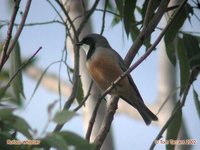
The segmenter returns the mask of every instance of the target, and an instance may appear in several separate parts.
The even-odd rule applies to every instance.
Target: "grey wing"
[[[137,94],[139,98],[143,101],[143,100],[140,94],[138,89],[135,84],[130,74],[127,75],[130,85],[131,84],[133,88]],[[119,61],[118,61],[121,68],[124,72],[128,69],[127,68],[122,58],[117,52],[113,50],[115,54],[116,54]]]

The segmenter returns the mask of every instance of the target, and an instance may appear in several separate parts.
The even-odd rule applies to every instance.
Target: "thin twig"
[[[7,38],[3,47],[3,51],[2,49],[3,54],[1,56],[0,62],[1,60],[0,69],[0,73],[2,69],[4,64],[5,64],[5,63],[7,59],[6,60],[7,51],[9,47],[10,41],[12,36],[12,32],[13,30],[14,24],[16,17],[19,7],[19,5],[21,1],[15,1],[14,9],[12,14],[8,29],[7,34]]]
[[[43,25],[47,25],[51,24],[56,23],[63,25],[64,25],[64,23],[58,20],[52,20],[52,21],[38,22],[31,23],[27,23],[23,26],[26,27],[34,26]],[[5,20],[0,21],[4,24],[2,24],[0,25],[5,26],[9,24],[9,21]],[[18,27],[20,24],[18,23],[14,23],[14,26]]]
[[[27,17],[30,7],[32,0],[27,0],[26,6],[21,20],[20,24],[16,33],[13,39],[9,45],[8,50],[6,52],[5,56],[2,57],[5,57],[1,60],[3,60],[1,64],[0,69],[1,70],[3,66],[9,57],[9,56],[13,49],[16,43],[17,42],[20,35],[22,31]]]
[[[50,0],[47,0],[47,1],[53,9],[57,14],[64,24],[66,24],[65,20],[64,19],[61,15],[59,11],[57,9],[52,3]]]
[[[75,112],[79,110],[85,103],[90,95],[91,89],[92,89],[93,81],[91,80],[88,91],[86,95],[79,105],[75,108],[72,110]]]
[[[103,12],[102,21],[102,25],[100,35],[102,35],[104,31],[105,26],[105,22],[106,10],[108,4],[108,0],[105,0],[104,11]]]
[[[22,31],[25,24],[26,19],[29,11],[32,0],[27,0],[26,6],[23,14],[22,19],[19,26],[17,31],[9,47],[7,55],[11,55],[10,54],[12,51],[16,43],[17,42],[20,35]]]
[[[102,12],[107,11],[105,12],[109,13],[113,15],[121,18],[122,16],[121,15],[116,13],[109,10],[106,10],[98,8],[96,9],[95,10],[95,11],[99,11]]]

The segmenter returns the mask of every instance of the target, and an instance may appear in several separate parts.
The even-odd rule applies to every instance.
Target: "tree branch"
[[[6,58],[7,52],[10,42],[12,36],[12,32],[13,30],[14,24],[16,17],[19,7],[19,5],[21,1],[15,1],[14,6],[14,8],[11,18],[8,29],[7,34],[7,38],[3,47],[3,52],[2,50],[3,54],[1,56],[0,62],[1,61],[0,67],[0,71],[2,70],[3,66],[5,63],[7,59]]]

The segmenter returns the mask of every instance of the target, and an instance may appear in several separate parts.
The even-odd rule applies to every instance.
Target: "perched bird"
[[[106,38],[98,34],[90,34],[86,36],[77,44],[77,45],[81,46],[84,50],[86,53],[86,64],[89,72],[91,76],[95,82],[102,90],[106,90],[121,74],[127,70],[127,69],[123,60],[119,54],[114,50],[111,47]],[[155,121],[159,119],[149,110],[145,104],[130,74],[128,74],[125,78],[120,81],[111,91],[110,94],[118,96],[124,100],[129,104],[138,110],[138,111],[144,120],[147,125],[149,125],[153,119],[153,121]]]

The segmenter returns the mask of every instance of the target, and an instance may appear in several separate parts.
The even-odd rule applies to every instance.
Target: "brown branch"
[[[7,55],[9,56],[13,49],[16,43],[17,42],[20,35],[22,31],[25,24],[26,19],[29,11],[32,0],[27,0],[26,6],[23,14],[22,19],[19,26],[17,31],[9,47]]]
[[[99,150],[101,147],[110,129],[112,122],[114,118],[114,115],[117,109],[117,105],[119,100],[119,98],[115,96],[111,98],[111,102],[108,108],[107,107],[107,111],[101,127],[99,132],[94,141],[94,142],[96,145],[96,146],[95,150]]]
[[[12,32],[13,30],[14,24],[16,17],[19,7],[19,5],[21,1],[15,1],[14,6],[14,8],[11,18],[8,29],[7,34],[7,38],[3,47],[3,54],[1,56],[0,62],[1,61],[0,67],[0,71],[1,71],[7,59],[6,58],[7,52],[10,42],[12,36]]]
[[[8,50],[7,48],[5,56],[3,56],[4,58],[1,64],[0,69],[1,70],[3,66],[9,57],[9,56],[13,49],[16,43],[17,42],[20,35],[22,31],[27,17],[30,7],[32,0],[28,0],[26,4],[25,10],[22,17],[20,24],[16,33],[13,39],[9,45]]]

